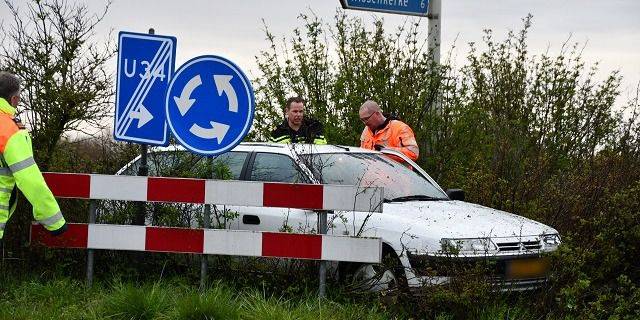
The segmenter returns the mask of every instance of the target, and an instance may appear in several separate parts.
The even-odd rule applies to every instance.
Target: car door
[[[312,232],[317,229],[316,222],[316,213],[310,210],[306,210],[286,208],[246,207],[239,207],[229,207],[238,212],[238,223],[237,228],[241,230],[268,231],[280,231],[301,233],[306,232]],[[260,152],[254,152],[249,162],[247,167],[245,179],[251,181],[297,183],[311,183],[307,176],[289,155],[276,153]],[[296,197],[296,194],[291,194],[290,197]]]
[[[242,180],[244,176],[251,154],[250,152],[238,151],[231,151],[211,158],[209,163],[211,172],[206,175],[210,178],[222,180]],[[238,214],[237,207],[233,206],[217,205],[211,206],[211,227],[215,228],[234,229],[239,229],[239,224],[240,218]]]

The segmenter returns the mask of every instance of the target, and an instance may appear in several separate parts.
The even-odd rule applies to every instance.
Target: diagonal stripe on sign
[[[124,123],[126,123],[132,108],[139,99],[140,94],[143,90],[144,86],[146,86],[150,80],[151,76],[150,78],[144,79],[139,83],[130,99],[125,108],[122,114],[124,119],[117,123],[116,132],[120,135],[122,134],[122,130]],[[163,51],[163,49],[167,46],[167,42],[162,41],[161,45],[157,52],[152,60],[152,63],[157,60]]]
[[[158,59],[157,63],[154,65],[150,65],[149,69],[151,82],[150,80],[149,84],[145,88],[144,92],[140,96],[137,102],[133,104],[132,111],[139,111],[143,101],[147,96],[149,91],[150,91],[158,77],[154,76],[155,70],[161,66],[169,59],[171,49],[169,45],[163,53],[162,57]],[[128,117],[126,121],[126,125],[123,131],[124,134],[129,128],[133,122],[133,118]]]
[[[170,49],[170,45],[163,41],[163,46],[158,50],[158,54],[150,64],[147,72],[149,72],[149,77],[140,82],[140,84],[136,89],[134,95],[125,109],[124,115],[127,116],[119,124],[119,134],[124,135],[131,125],[133,120],[130,116],[130,113],[140,108],[139,106],[142,100],[144,100],[155,82],[156,78],[153,74],[161,60],[163,64],[169,57]]]
[[[123,113],[124,120],[119,123],[118,122],[117,131],[119,134],[123,134],[123,129],[129,118],[129,114],[139,101],[145,88],[150,84],[153,77],[151,75],[147,78],[142,80],[138,85],[127,105]],[[148,67],[150,72],[152,65],[155,65],[160,58],[165,54],[165,49],[171,45],[166,41],[162,41],[161,45]]]
[[[160,64],[165,62],[171,51],[171,42],[164,40],[162,43],[158,51],[151,62],[148,67],[149,76],[141,81],[138,85],[125,109],[123,113],[124,121],[121,121],[118,125],[118,135],[122,136],[126,131],[130,125],[131,121],[130,114],[134,109],[139,108],[140,101],[145,98],[157,77],[154,77],[155,71]]]

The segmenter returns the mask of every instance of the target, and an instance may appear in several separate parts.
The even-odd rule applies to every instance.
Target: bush
[[[533,17],[525,17],[521,31],[508,33],[504,40],[497,40],[491,30],[486,31],[481,44],[470,43],[466,64],[459,67],[446,60],[440,65],[431,64],[418,22],[409,22],[391,33],[385,32],[383,19],[375,20],[371,27],[339,10],[332,26],[313,15],[300,14],[302,27],[294,29],[293,36],[281,42],[267,30],[268,49],[261,52],[257,59],[261,74],[256,80],[257,123],[252,134],[256,140],[266,137],[270,126],[280,121],[282,106],[287,96],[295,94],[308,98],[307,113],[325,122],[329,143],[356,145],[363,126],[358,120],[357,109],[367,99],[378,100],[384,111],[397,115],[413,128],[420,145],[419,163],[447,188],[464,187],[470,201],[516,213],[555,227],[563,237],[564,242],[556,256],[551,286],[540,292],[523,294],[522,302],[516,298],[514,309],[498,306],[489,312],[500,314],[530,310],[535,316],[590,318],[638,318],[638,248],[640,161],[639,89],[624,108],[616,108],[622,75],[615,71],[601,77],[597,64],[589,67],[581,58],[582,46],[566,42],[558,55],[531,53],[526,45]],[[475,318],[493,301],[502,301],[502,294],[488,292],[482,282],[471,282],[430,289],[409,308],[417,316]]]

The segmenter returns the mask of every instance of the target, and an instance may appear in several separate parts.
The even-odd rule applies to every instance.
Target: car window
[[[202,156],[193,154],[182,150],[175,150],[177,151],[159,152],[152,153],[148,155],[149,176],[176,177],[201,178],[206,177],[208,173],[204,159]]]
[[[228,152],[218,156],[213,157],[212,161],[213,179],[232,180],[239,180],[242,170],[243,166],[248,154],[247,152]]]
[[[211,166],[207,166],[207,158],[180,150],[175,151],[155,152],[149,154],[147,160],[149,176],[178,177],[209,179],[231,179],[236,180],[240,179],[241,171],[248,154],[247,152],[229,152],[212,158]],[[137,175],[140,164],[140,158],[138,160],[125,169],[122,173],[124,175]]]
[[[140,163],[140,160],[138,159],[125,168],[121,173],[123,175],[133,176],[137,175]]]
[[[318,154],[302,155],[303,158],[314,174],[319,180],[326,184],[354,185],[367,187],[376,186],[384,188],[384,195],[386,199],[420,195],[436,198],[446,198],[445,194],[429,181],[419,174],[399,163],[383,155],[370,153],[351,153]]]
[[[298,168],[291,157],[285,155],[270,153],[257,153],[251,170],[250,179],[254,181],[286,182],[289,183],[309,183],[309,181],[303,173]]]

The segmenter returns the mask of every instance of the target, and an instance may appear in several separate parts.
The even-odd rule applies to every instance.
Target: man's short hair
[[[11,73],[3,71],[0,71],[0,98],[3,98],[9,102],[12,96],[14,96],[18,94],[20,90],[20,80],[16,76]]]
[[[289,109],[292,103],[301,103],[305,104],[306,102],[303,98],[299,96],[294,96],[296,97],[291,97],[287,99],[285,106],[286,109]]]

